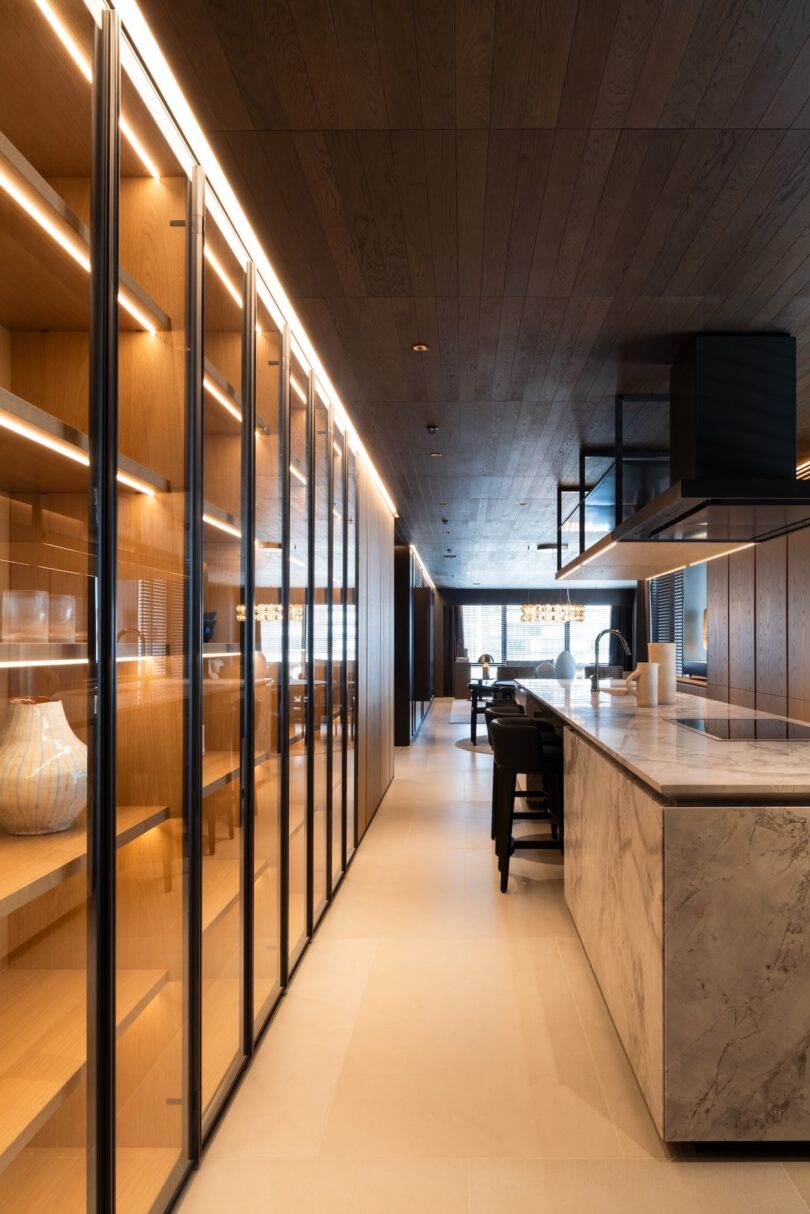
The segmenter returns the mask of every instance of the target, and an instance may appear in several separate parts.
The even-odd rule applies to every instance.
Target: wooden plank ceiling
[[[142,0],[143,8],[399,506],[401,534],[418,546],[437,583],[458,586],[547,585],[554,563],[535,543],[554,539],[556,484],[576,477],[579,446],[611,440],[613,392],[667,390],[669,365],[685,334],[695,330],[775,329],[798,335],[801,456],[810,457],[810,4],[802,0],[437,0]],[[652,405],[631,413],[634,441],[654,444],[666,436],[666,414]],[[427,342],[429,353],[412,353],[413,342]]]

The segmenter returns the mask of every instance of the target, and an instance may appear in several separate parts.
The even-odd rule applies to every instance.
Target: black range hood
[[[671,371],[670,428],[670,486],[615,525],[613,530],[559,571],[558,577],[619,578],[650,577],[810,525],[810,483],[796,478],[796,403],[795,340],[791,335],[766,333],[706,334],[691,336]]]

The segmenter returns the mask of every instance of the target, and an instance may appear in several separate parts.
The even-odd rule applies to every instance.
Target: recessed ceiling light
[[[442,452],[438,451],[431,451],[430,454],[432,458],[441,458],[443,454]]]
[[[429,351],[430,346],[426,343],[420,342],[416,342],[411,347],[414,352],[425,352]]]
[[[438,430],[438,425],[434,423],[426,424],[425,429],[431,434],[435,434]]]
[[[447,502],[446,501],[442,501],[440,502],[439,503],[440,507],[445,507],[447,506]]]
[[[524,507],[527,505],[527,501],[523,501],[519,503],[520,507]]]

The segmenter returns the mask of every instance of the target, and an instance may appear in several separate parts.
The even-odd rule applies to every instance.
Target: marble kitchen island
[[[726,741],[703,736],[674,722],[676,716],[775,720],[768,714],[679,693],[676,704],[639,710],[633,698],[602,693],[596,702],[587,681],[518,680],[518,696],[529,713],[552,717],[565,737],[565,899],[661,1137],[668,1141],[807,1141],[810,1134],[810,741]]]

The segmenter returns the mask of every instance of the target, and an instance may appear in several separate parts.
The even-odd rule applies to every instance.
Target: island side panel
[[[587,955],[659,1133],[663,1135],[663,806],[601,753],[569,728],[565,732],[565,897]]]
[[[667,807],[665,811],[665,1138],[672,1141],[810,1140],[810,807],[714,807]]]

